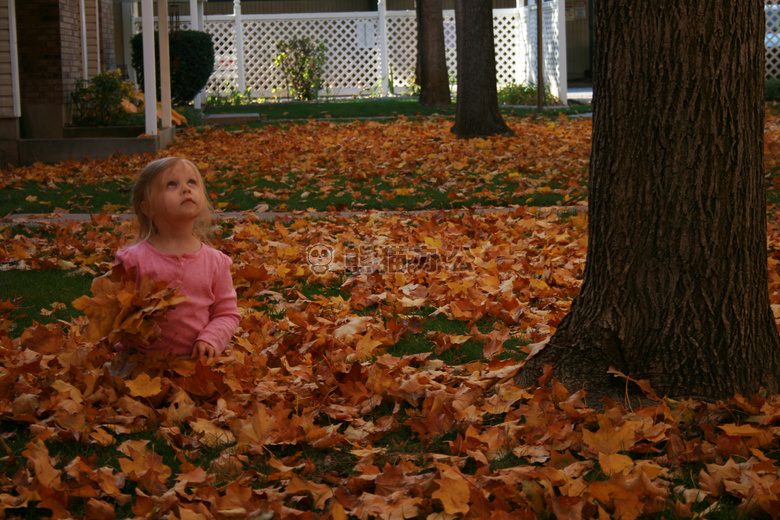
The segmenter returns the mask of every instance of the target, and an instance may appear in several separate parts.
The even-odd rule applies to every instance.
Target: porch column
[[[156,66],[154,36],[154,23],[153,0],[142,0],[142,29],[144,84],[145,102],[145,133],[148,135],[157,135],[157,126],[156,107],[157,103],[156,92]]]
[[[168,0],[158,0],[158,7],[159,46],[160,64],[161,88],[161,128],[172,128],[172,108],[171,91],[170,68],[169,34],[168,21]]]
[[[88,52],[87,47],[88,43],[87,34],[87,28],[86,15],[85,0],[79,0],[80,25],[81,37],[82,79],[89,79],[88,62]]]

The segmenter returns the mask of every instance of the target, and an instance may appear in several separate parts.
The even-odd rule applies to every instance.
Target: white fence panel
[[[416,17],[414,11],[388,11],[385,20],[388,64],[383,63],[380,12],[279,15],[217,15],[204,17],[204,30],[212,35],[215,49],[215,69],[206,87],[207,94],[251,93],[253,97],[287,97],[285,78],[274,64],[277,42],[296,36],[307,36],[327,44],[324,85],[321,95],[336,96],[401,94],[411,91],[414,85],[416,61]],[[535,11],[530,6],[513,9],[494,9],[494,31],[498,85],[536,81],[536,26]],[[565,58],[565,46],[559,45],[559,0],[544,2],[545,81],[555,95],[565,95],[565,68],[560,67]],[[446,10],[443,14],[447,65],[453,87],[457,76],[457,55],[454,11]],[[189,17],[181,17],[180,28],[190,28]],[[241,37],[237,38],[236,19],[241,21]],[[140,31],[140,19],[135,21],[136,31]],[[386,69],[390,77],[382,77]]]
[[[766,79],[780,79],[780,0],[765,0],[766,23],[765,42],[765,59]]]

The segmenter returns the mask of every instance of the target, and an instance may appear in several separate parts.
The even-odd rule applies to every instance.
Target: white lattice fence
[[[204,20],[204,31],[211,34],[215,52],[215,60],[214,71],[207,86],[209,92],[224,93],[236,88],[238,83],[238,57],[236,53],[234,19],[230,17],[209,17]]]
[[[394,90],[398,89],[403,90],[414,84],[415,78],[417,24],[414,12],[406,13],[392,13],[387,19],[387,40],[389,71],[392,75],[392,86]]]
[[[780,0],[765,0],[766,22],[765,44],[766,72],[766,79],[776,79],[780,78]]]
[[[497,81],[499,85],[535,80],[535,75],[531,76],[529,67],[524,66],[531,57],[527,54],[535,52],[535,33],[532,47],[528,46],[519,33],[522,19],[517,9],[495,9],[494,14],[494,37],[496,53]],[[408,13],[392,13],[388,18],[388,36],[389,58],[395,86],[402,89],[411,86],[415,78],[416,54],[416,18],[414,12]],[[453,83],[457,75],[457,57],[455,13],[451,10],[445,10],[443,14],[444,18],[444,29],[445,49],[448,71]],[[557,67],[557,53],[558,47],[557,40],[548,42],[549,52],[553,52],[553,59],[548,66]],[[557,35],[557,26],[554,33],[550,32],[552,27],[545,26],[546,38],[551,39],[551,34]],[[558,68],[552,68],[554,77]],[[519,47],[518,42],[524,43]]]
[[[258,95],[267,96],[286,91],[285,78],[274,64],[277,42],[296,36],[306,36],[327,45],[324,81],[324,92],[331,95],[357,94],[374,87],[380,79],[378,49],[376,42],[376,17],[366,16],[345,18],[341,16],[261,19],[246,15],[244,22],[244,40],[246,87]]]
[[[380,90],[384,79],[391,80],[395,93],[401,93],[411,88],[415,79],[416,53],[416,19],[413,11],[391,11],[385,17],[387,64],[382,63],[383,56],[379,12],[296,15],[292,18],[276,15],[239,15],[242,23],[243,79],[241,75],[235,25],[236,16],[205,16],[204,30],[212,34],[216,57],[215,70],[207,86],[208,93],[241,92],[248,89],[256,97],[286,96],[285,78],[274,64],[277,42],[295,36],[307,36],[327,43],[326,64],[323,94],[336,95],[385,94]],[[500,85],[516,82],[535,81],[536,41],[535,12],[528,7],[519,9],[494,9],[494,36],[496,48],[497,80]],[[555,93],[559,86],[557,11],[558,0],[545,2],[545,49],[546,80]],[[457,57],[454,10],[443,12],[447,66],[453,82],[457,76]],[[181,28],[189,28],[189,21],[183,16]],[[386,69],[390,77],[382,77]],[[140,31],[140,19],[135,25]]]

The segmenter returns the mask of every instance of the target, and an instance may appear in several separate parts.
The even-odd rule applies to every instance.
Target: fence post
[[[389,56],[387,40],[387,10],[386,8],[387,0],[377,0],[379,18],[378,22],[379,26],[380,55],[381,85],[381,92],[383,97],[388,96],[388,81],[390,72],[389,61]]]
[[[527,32],[526,28],[523,24],[525,20],[523,8],[524,8],[524,0],[517,0],[516,3],[516,14],[515,12],[516,22],[515,26],[516,30],[513,39],[517,56],[523,56],[526,54],[523,43],[522,36]],[[514,61],[514,72],[513,76],[516,84],[523,84],[527,78],[526,66],[521,58]]]
[[[243,31],[243,23],[241,13],[241,4],[240,0],[234,0],[234,13],[235,35],[236,58],[237,76],[238,88],[239,94],[243,94],[246,89],[245,82],[245,73]]]

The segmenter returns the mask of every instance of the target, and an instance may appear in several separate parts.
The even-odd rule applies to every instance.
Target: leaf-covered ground
[[[510,124],[519,137],[459,140],[450,131],[451,122],[440,118],[410,119],[400,118],[389,123],[369,122],[338,123],[314,120],[288,126],[270,125],[260,129],[210,128],[203,130],[187,129],[165,154],[194,158],[204,174],[219,209],[248,210],[260,205],[273,211],[317,209],[406,209],[447,208],[464,205],[501,206],[512,204],[580,204],[586,196],[585,180],[589,153],[590,120],[586,118],[563,118],[559,120],[511,119]],[[0,191],[28,211],[45,212],[53,210],[51,199],[61,192],[72,192],[71,198],[59,204],[65,210],[79,211],[91,198],[113,200],[113,206],[95,208],[95,212],[125,210],[129,201],[128,186],[141,167],[154,157],[150,154],[104,160],[85,160],[0,171]],[[38,185],[52,188],[47,195],[29,195],[22,189],[36,190]],[[99,193],[97,188],[111,181],[111,196]],[[29,196],[35,204],[25,204]]]
[[[587,213],[579,209],[515,207],[502,210],[410,213],[369,212],[351,217],[312,217],[302,213],[264,221],[249,213],[235,219],[222,219],[213,244],[231,256],[243,318],[230,356],[212,362],[115,355],[108,341],[92,341],[87,317],[18,329],[12,320],[14,301],[0,301],[0,418],[0,509],[8,518],[25,517],[36,507],[41,516],[101,518],[136,517],[180,519],[241,518],[480,519],[689,517],[740,514],[772,519],[780,517],[780,397],[771,395],[741,396],[716,404],[664,399],[659,405],[630,410],[612,402],[598,412],[554,382],[549,387],[519,388],[512,382],[526,355],[547,339],[569,307],[582,279],[587,241]],[[254,132],[213,129],[188,135],[167,152],[196,158],[219,198],[239,189],[255,174],[306,184],[311,198],[380,178],[395,189],[411,189],[429,183],[466,196],[477,188],[472,178],[504,174],[523,195],[547,187],[581,205],[589,151],[589,120],[513,121],[520,137],[470,141],[453,140],[442,121],[400,121],[391,125],[312,123],[282,131]],[[87,222],[59,221],[33,228],[0,227],[0,269],[56,269],[100,275],[109,269],[116,249],[133,241],[133,223],[99,214]],[[132,176],[150,156],[12,170],[3,182],[63,185]],[[171,302],[169,293],[135,293],[131,285],[99,283],[90,295],[106,312],[92,320],[120,319],[119,332],[141,333],[153,312]],[[773,207],[769,209],[770,295],[775,309],[780,309],[780,232]],[[771,172],[780,156],[778,121],[770,117],[767,126],[767,168]],[[270,196],[261,193],[256,202],[272,205]]]

